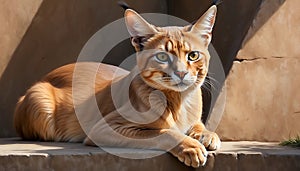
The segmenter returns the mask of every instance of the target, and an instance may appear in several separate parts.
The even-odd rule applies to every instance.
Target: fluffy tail
[[[54,140],[55,132],[55,122],[54,117],[55,113],[55,99],[54,88],[51,84],[44,82],[39,82],[33,86],[27,91],[25,95],[20,98],[17,104],[14,115],[14,125],[17,132],[23,139],[26,139],[33,140],[31,139],[49,141]]]

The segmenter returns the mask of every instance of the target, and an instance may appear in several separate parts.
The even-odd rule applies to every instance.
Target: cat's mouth
[[[171,86],[175,89],[173,90],[179,91],[180,91],[180,92],[185,90],[189,88],[191,86],[187,84],[182,81],[181,82],[174,84]]]
[[[174,83],[170,85],[177,87],[175,86],[179,87],[188,86],[188,84],[184,83],[182,79],[179,83],[175,81],[172,77],[164,77],[162,80],[165,82],[172,82]]]
[[[181,87],[188,86],[188,85],[181,81],[180,83],[174,85],[174,86]]]
[[[181,92],[182,91],[186,90],[187,89],[193,84],[193,80],[185,80],[187,79],[180,80],[175,78],[175,80],[173,77],[166,74],[165,77],[160,78],[161,84],[160,82],[161,86],[167,87],[169,89]]]

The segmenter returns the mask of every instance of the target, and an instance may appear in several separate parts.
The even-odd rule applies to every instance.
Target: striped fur
[[[52,141],[83,142],[88,145],[118,146],[140,148],[154,148],[167,150],[188,166],[198,167],[205,164],[207,153],[206,149],[215,150],[220,147],[220,140],[216,134],[205,129],[201,121],[202,107],[202,96],[200,88],[207,74],[210,56],[208,50],[208,46],[211,40],[211,34],[216,14],[216,6],[212,6],[195,24],[184,27],[157,27],[150,24],[134,11],[130,9],[125,10],[125,18],[128,30],[132,37],[132,43],[137,52],[137,66],[130,72],[126,71],[114,66],[96,63],[84,63],[70,64],[59,68],[51,72],[40,81],[31,87],[20,99],[16,107],[14,117],[14,124],[18,134],[25,139],[35,140]],[[82,120],[75,110],[74,105],[84,106],[84,116]],[[91,84],[88,77],[93,75],[97,71],[95,83],[90,87],[85,86]],[[74,89],[72,85],[76,85],[78,91],[84,93],[74,99]],[[82,69],[73,80],[73,75],[75,66]],[[97,106],[90,106],[90,100],[96,98]],[[158,142],[152,139],[163,135],[166,137]],[[94,88],[96,90],[89,94],[86,88]],[[101,111],[102,117],[97,116],[97,111]],[[128,92],[125,86],[128,85]],[[125,98],[127,94],[129,99]]]

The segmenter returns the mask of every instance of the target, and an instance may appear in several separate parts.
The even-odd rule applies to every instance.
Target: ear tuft
[[[213,1],[212,5],[216,5],[217,6],[223,2],[224,1],[218,0],[213,0]]]
[[[124,10],[131,9],[127,3],[123,1],[118,1],[118,5],[124,9]]]

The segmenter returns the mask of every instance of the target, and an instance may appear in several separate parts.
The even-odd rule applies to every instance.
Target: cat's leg
[[[190,130],[188,131],[187,135],[188,135],[193,138],[200,141],[207,149],[212,150],[216,150],[220,148],[221,147],[221,143],[220,139],[216,133],[212,132],[207,130],[202,122],[197,122],[196,124],[192,126]]]
[[[182,162],[189,166],[195,167],[199,167],[200,165],[204,165],[207,159],[207,152],[204,146],[198,141],[186,135],[174,130],[168,129],[147,129],[137,125],[124,121],[124,119],[108,117],[105,117],[105,119],[100,120],[91,130],[86,139],[84,144],[91,145],[105,146],[124,147],[138,148],[151,149],[159,149],[163,150],[168,151]]]

